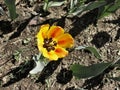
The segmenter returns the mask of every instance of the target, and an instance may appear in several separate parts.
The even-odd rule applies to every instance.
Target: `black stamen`
[[[55,47],[57,44],[54,40],[53,43]]]
[[[55,50],[55,47],[53,47],[57,45],[56,41],[53,41],[52,38],[48,38],[50,39],[46,38],[44,39],[44,43],[43,47],[47,49],[48,52],[52,51],[50,50]]]

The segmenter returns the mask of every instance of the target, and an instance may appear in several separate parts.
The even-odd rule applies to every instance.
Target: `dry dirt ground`
[[[5,16],[0,15],[0,86],[1,84],[0,90],[76,90],[79,88],[84,88],[87,90],[119,90],[120,88],[120,83],[109,79],[104,76],[100,76],[90,79],[75,79],[75,78],[70,70],[70,65],[77,63],[84,65],[90,65],[96,63],[113,61],[120,57],[120,9],[118,10],[114,13],[104,18],[100,19],[97,22],[96,17],[96,10],[88,12],[82,15],[69,18],[64,17],[65,12],[65,6],[59,7],[54,7],[49,9],[49,13],[43,15],[44,12],[40,9],[42,4],[41,1],[32,3],[30,3],[24,0],[19,0],[16,2],[17,12],[19,14],[18,18],[11,22],[7,15],[8,15],[8,11],[3,1],[0,1],[0,6],[5,10],[6,14]],[[61,60],[59,60],[55,62],[50,62],[48,66],[45,68],[43,72],[33,76],[29,75],[29,71],[34,67],[34,63],[32,59],[32,56],[39,53],[39,52],[36,45],[36,40],[35,35],[36,35],[38,31],[40,26],[47,23],[51,24],[55,23],[55,22],[62,27],[68,32],[72,35],[75,41],[75,47],[82,45],[83,46],[93,46],[97,48],[100,53],[102,57],[102,59],[100,60],[90,53],[86,51],[80,50],[79,51],[75,50],[70,50],[70,52],[68,56]],[[120,76],[119,71],[111,70],[112,71],[108,72],[110,76]],[[39,13],[39,16],[34,14]],[[45,82],[47,79],[48,83]]]

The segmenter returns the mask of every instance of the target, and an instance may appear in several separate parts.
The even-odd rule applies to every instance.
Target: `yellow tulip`
[[[51,61],[54,60],[58,60],[58,58],[62,58],[68,55],[68,50],[67,52],[66,48],[71,48],[74,44],[74,40],[70,34],[68,33],[64,33],[64,29],[59,26],[55,26],[55,25],[50,26],[49,24],[44,24],[46,25],[42,25],[40,28],[40,30],[37,35],[37,45],[39,50],[43,55],[43,56],[47,58]]]

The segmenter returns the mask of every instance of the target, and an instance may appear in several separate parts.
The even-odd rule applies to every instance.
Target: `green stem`
[[[46,12],[48,8],[49,0],[44,0],[44,3],[43,10]]]

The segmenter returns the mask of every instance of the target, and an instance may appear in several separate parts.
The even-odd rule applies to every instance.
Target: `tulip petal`
[[[43,46],[43,44],[41,43],[39,43],[39,39],[37,39],[37,45],[40,52],[42,52]]]
[[[58,57],[54,51],[52,51],[48,52],[44,47],[42,51],[44,57],[49,58],[50,61],[54,60],[58,60]]]
[[[68,55],[68,51],[63,48],[59,47],[58,46],[55,50],[56,55],[60,58],[62,58]]]
[[[64,29],[58,26],[51,26],[49,31],[48,32],[48,37],[51,38],[55,38],[64,33]]]
[[[40,30],[37,35],[36,38],[37,36],[37,45],[40,51],[41,51],[42,48],[44,43],[44,38],[47,37],[46,34],[49,29],[49,26],[51,25],[47,24],[46,25],[42,25],[40,28]]]
[[[40,28],[40,30],[37,35],[38,40],[39,38],[38,42],[43,42],[44,38],[48,37],[47,36],[46,34],[49,29],[50,25],[48,24],[44,25],[43,24]]]
[[[66,33],[67,34],[60,35],[57,39],[58,42],[57,42],[59,46],[63,47],[64,48],[69,48],[73,46],[74,44],[74,40],[70,34]]]

